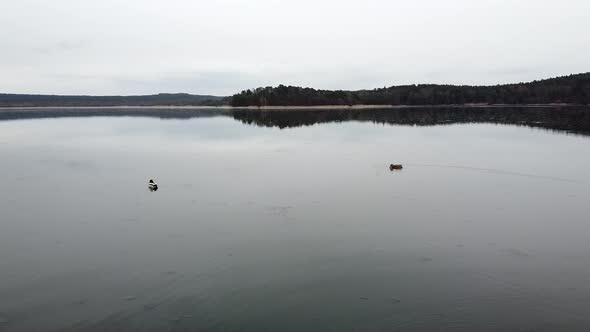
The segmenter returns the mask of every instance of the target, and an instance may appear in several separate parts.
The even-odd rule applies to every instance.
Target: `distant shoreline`
[[[577,104],[554,103],[552,104],[455,104],[433,105],[329,105],[307,106],[231,106],[227,105],[219,106],[185,106],[163,105],[137,106],[127,106],[123,105],[119,106],[0,106],[0,110],[44,110],[67,109],[77,110],[82,109],[106,109],[147,110],[151,109],[155,110],[168,109],[180,110],[184,109],[189,110],[325,110],[368,109],[405,109],[428,108],[511,108],[564,107],[590,107],[589,105]]]
[[[270,86],[244,90],[231,96],[196,95],[184,93],[163,93],[148,95],[107,96],[14,94],[0,93],[0,107],[100,107],[123,108],[137,107],[146,108],[207,109],[211,108],[224,109],[268,109],[272,110],[325,109],[386,109],[422,107],[550,107],[572,105],[590,105],[590,72],[523,83],[482,86],[436,84],[401,85],[372,89],[356,90],[325,90],[306,87],[279,85],[275,87]]]

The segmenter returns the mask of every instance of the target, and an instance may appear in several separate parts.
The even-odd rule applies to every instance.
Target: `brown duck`
[[[400,170],[404,167],[400,164],[390,164],[389,168],[390,170],[391,171],[396,170]]]

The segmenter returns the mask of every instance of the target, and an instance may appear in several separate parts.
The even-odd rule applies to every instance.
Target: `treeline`
[[[490,86],[464,86],[427,84],[395,86],[368,90],[351,91],[337,90],[321,90],[283,85],[246,90],[232,96],[231,106],[310,106],[333,105],[452,105],[475,104],[547,104],[556,103],[579,104],[590,104],[590,73],[584,73],[526,83],[510,84]]]
[[[353,105],[453,105],[476,104],[576,104],[590,105],[590,73],[585,73],[524,83],[489,86],[464,86],[427,84],[394,86],[368,90],[349,91],[341,90],[320,90],[293,86],[263,87],[243,91],[230,97],[222,97],[206,95],[193,95],[184,93],[129,96],[85,96],[14,94],[0,94],[0,107],[97,106],[220,106],[224,105],[241,106],[311,106],[334,105],[346,106]]]
[[[205,95],[194,95],[183,93],[170,94],[166,93],[152,95],[122,96],[88,96],[80,95],[76,96],[58,95],[42,95],[20,94],[0,94],[0,107],[24,107],[77,106],[160,106],[164,105],[177,106],[218,106],[227,104],[230,98]]]

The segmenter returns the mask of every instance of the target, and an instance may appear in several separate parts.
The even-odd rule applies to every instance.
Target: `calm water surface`
[[[434,126],[414,126],[366,121],[307,121],[308,126],[278,126],[260,113],[256,119],[224,115],[179,119],[98,116],[0,121],[0,169],[2,176],[0,195],[0,331],[577,331],[590,330],[590,178],[590,136],[507,124],[463,123]],[[148,191],[147,182],[151,177],[161,185],[157,192]],[[389,172],[389,163],[404,163],[403,171]]]

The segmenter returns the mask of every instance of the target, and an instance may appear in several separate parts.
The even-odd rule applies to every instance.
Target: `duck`
[[[148,183],[148,187],[150,190],[151,191],[157,191],[158,189],[158,185],[152,180],[154,179],[150,179]]]
[[[401,164],[390,164],[389,169],[390,167],[390,171],[396,170],[400,170],[404,168],[403,167]]]

